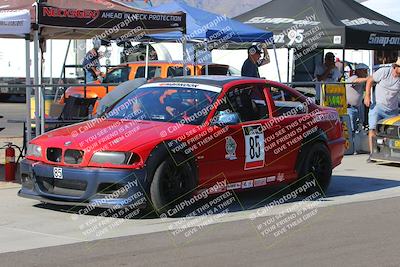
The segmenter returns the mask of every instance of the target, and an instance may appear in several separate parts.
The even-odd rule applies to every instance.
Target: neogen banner
[[[40,25],[72,28],[103,29],[107,29],[116,27],[121,30],[133,29],[140,27],[145,30],[162,29],[160,30],[185,29],[186,25],[186,18],[184,13],[163,14],[159,13],[133,12],[127,12],[115,10],[101,10],[79,9],[59,8],[40,3],[38,9],[38,21]]]

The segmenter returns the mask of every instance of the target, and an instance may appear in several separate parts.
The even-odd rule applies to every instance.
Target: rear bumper
[[[145,196],[147,186],[146,181],[146,171],[142,169],[138,170],[113,169],[97,168],[81,168],[61,167],[62,171],[62,179],[58,179],[54,178],[54,166],[28,160],[23,160],[20,165],[22,187],[18,194],[19,196],[54,204],[76,206],[89,206],[92,208],[111,208],[142,207],[146,205]]]
[[[380,137],[378,136],[373,138],[373,149],[371,157],[371,159],[378,161],[391,162],[400,163],[400,147],[396,146],[395,145],[395,141],[400,142],[400,139],[388,138]],[[380,140],[380,144],[379,145],[377,141],[378,139]]]
[[[341,162],[344,156],[345,150],[345,144],[346,140],[343,138],[339,138],[335,140],[333,140],[328,142],[328,146],[331,153],[332,165],[333,169],[334,168],[341,164]]]

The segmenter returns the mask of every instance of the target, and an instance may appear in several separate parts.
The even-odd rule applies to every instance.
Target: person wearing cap
[[[373,138],[376,134],[376,127],[379,120],[397,116],[399,113],[400,80],[400,79],[400,57],[389,67],[383,67],[377,70],[372,76],[368,77],[366,84],[366,93],[364,99],[364,104],[368,107],[370,107],[368,120],[369,124],[369,146],[371,153],[373,145],[372,143]],[[371,97],[371,91],[374,81],[376,84],[374,94],[374,98]],[[367,162],[372,162],[369,156]]]
[[[338,82],[341,76],[341,74],[338,68],[336,67],[335,62],[335,57],[333,53],[329,52],[325,54],[325,56],[324,63],[316,66],[314,74],[315,79],[320,82],[327,82],[325,83],[334,82]],[[321,95],[321,84],[317,84],[315,90],[316,88],[316,103],[319,104]]]
[[[259,45],[253,45],[248,48],[248,57],[243,64],[241,70],[241,76],[249,77],[253,77],[260,78],[258,67],[262,66],[266,64],[270,63],[270,60],[268,52],[267,47],[264,43],[263,45],[257,44]],[[262,52],[264,52],[264,56],[262,59],[261,56]],[[259,48],[262,47],[262,50]]]
[[[348,109],[347,109],[351,124],[352,130],[355,133],[357,126],[357,121],[360,121],[363,116],[361,116],[362,111],[363,97],[365,87],[365,83],[367,80],[369,67],[365,64],[361,63],[362,64],[356,64],[355,69],[355,73],[346,80],[346,94]]]
[[[100,69],[101,66],[99,60],[100,56],[98,51],[101,45],[101,40],[99,39],[93,39],[93,48],[87,52],[84,58],[82,63],[84,71],[85,71],[85,83],[88,83],[97,80],[99,76],[100,77],[104,76]]]

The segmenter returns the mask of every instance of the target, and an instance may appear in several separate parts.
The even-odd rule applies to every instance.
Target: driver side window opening
[[[270,86],[269,88],[271,95],[273,101],[276,108],[276,116],[286,116],[302,114],[308,114],[308,106],[301,97],[298,96],[282,88],[278,87]]]
[[[217,113],[236,113],[241,121],[239,122],[244,122],[262,120],[268,118],[268,109],[265,96],[263,90],[263,86],[255,84],[256,85],[241,85],[233,88],[226,93],[225,97],[226,101],[217,108]]]

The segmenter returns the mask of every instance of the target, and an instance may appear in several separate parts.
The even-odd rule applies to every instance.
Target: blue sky
[[[399,22],[400,22],[400,1],[398,0],[368,0],[368,1],[361,3],[371,9],[388,17]]]

